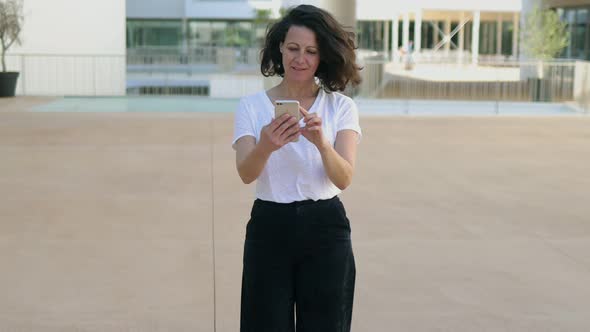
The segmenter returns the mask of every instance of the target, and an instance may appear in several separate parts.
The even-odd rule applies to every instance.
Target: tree
[[[265,29],[274,21],[272,17],[272,10],[268,9],[256,9],[254,13],[254,17],[253,24],[254,29],[253,30],[255,42],[258,47],[262,47],[264,42],[264,31],[260,32],[261,27]]]
[[[526,53],[531,57],[541,60],[547,60],[555,58],[569,43],[570,38],[566,23],[560,21],[558,14],[552,10],[543,10],[537,5],[527,16],[523,34],[523,46]]]
[[[2,72],[6,72],[5,55],[7,51],[14,43],[19,44],[21,43],[20,36],[24,19],[23,12],[23,4],[22,0],[0,0],[0,42],[1,52]]]
[[[263,24],[267,24],[271,22],[272,20],[272,11],[269,9],[257,9],[256,8],[255,13],[254,23],[258,25]]]
[[[284,17],[287,13],[289,9],[282,6],[279,10],[279,15],[277,18],[273,18],[272,11],[271,9],[256,9],[254,13],[254,18],[253,22],[254,26],[254,30],[257,31],[260,27],[268,28],[270,24],[275,22],[279,20]],[[264,38],[264,33],[261,35],[255,35],[256,42],[260,45],[258,46],[263,46]]]

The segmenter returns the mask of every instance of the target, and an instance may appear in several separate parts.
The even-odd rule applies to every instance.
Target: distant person
[[[361,82],[359,68],[356,63],[354,34],[348,32],[328,12],[310,5],[301,5],[290,10],[284,17],[269,28],[262,53],[261,71],[264,76],[281,76],[282,81],[271,89],[244,97],[240,101],[235,117],[233,147],[236,151],[236,169],[244,183],[257,181],[256,196],[246,228],[244,248],[241,299],[240,332],[280,332],[295,331],[295,322],[298,331],[350,332],[356,271],[352,247],[350,222],[338,194],[350,185],[354,174],[357,145],[361,138],[357,107],[352,99],[340,93],[348,84],[357,85]],[[275,100],[296,100],[300,102],[301,122],[291,115],[274,118],[274,104]]]
[[[404,59],[403,57],[404,68],[407,70],[412,70],[414,67],[413,52],[414,44],[413,46],[413,41],[410,40],[407,47],[407,51],[404,52]]]

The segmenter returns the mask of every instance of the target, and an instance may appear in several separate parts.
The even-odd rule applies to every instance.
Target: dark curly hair
[[[350,82],[354,87],[362,82],[359,71],[363,69],[356,64],[355,43],[355,33],[347,31],[331,14],[326,11],[311,5],[300,5],[290,9],[283,18],[269,27],[266,34],[265,44],[261,52],[261,72],[266,77],[278,75],[283,78],[285,72],[282,62],[282,56],[279,49],[280,45],[284,41],[290,26],[300,26],[308,28],[315,33],[319,50],[320,62],[315,75],[320,81],[321,86],[326,92],[343,91]]]

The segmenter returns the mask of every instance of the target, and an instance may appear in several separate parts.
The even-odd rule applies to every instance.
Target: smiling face
[[[289,80],[300,82],[309,81],[313,80],[320,61],[319,49],[317,43],[315,33],[308,28],[294,25],[290,27],[285,37],[284,42],[280,45],[283,67],[285,71],[284,77]]]

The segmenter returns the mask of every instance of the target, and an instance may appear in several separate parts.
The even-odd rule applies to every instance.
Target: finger
[[[300,131],[298,131],[286,137],[286,139],[289,143],[290,142],[296,139],[301,135]]]
[[[322,122],[322,118],[318,117],[320,116],[315,116],[317,117],[314,117],[306,121],[306,123],[320,123]]]
[[[280,136],[281,139],[284,139],[289,136],[300,131],[300,128],[297,122],[295,124],[286,129]]]
[[[281,134],[286,130],[292,126],[298,124],[297,120],[296,118],[291,116],[288,120],[283,122],[273,133]]]
[[[305,122],[307,126],[317,125],[321,125],[322,121],[322,119],[318,117],[311,119]]]
[[[300,106],[299,105],[299,109],[303,116],[306,117],[309,115],[309,112],[304,108]]]
[[[321,126],[314,126],[312,127],[308,127],[304,128],[304,130],[310,132],[315,131],[319,131],[321,130]]]
[[[274,128],[273,133],[277,131],[279,131],[279,133],[282,133],[287,127],[291,126],[293,121],[297,121],[295,120],[297,119],[287,114],[282,116],[276,121],[276,125]]]
[[[305,118],[305,121],[306,123],[310,121],[315,119],[319,119],[321,121],[322,118],[318,115],[315,113],[310,113],[308,117]]]
[[[305,121],[309,121],[309,120],[314,118],[317,117],[317,114],[313,113],[307,113],[306,117],[305,115],[304,117]]]
[[[291,116],[288,114],[286,113],[284,114],[278,118],[273,118],[272,122],[270,123],[269,127],[271,130],[272,133],[286,121],[288,121]]]

